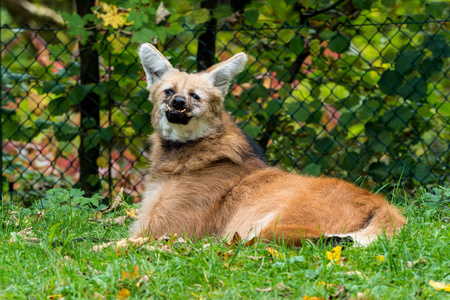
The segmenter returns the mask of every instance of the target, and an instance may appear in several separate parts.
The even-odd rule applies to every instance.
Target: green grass
[[[152,242],[151,245],[159,245],[153,250],[142,248],[119,251],[109,248],[99,253],[89,250],[97,243],[92,240],[120,239],[127,236],[127,228],[131,220],[124,225],[107,225],[88,221],[94,212],[89,206],[90,199],[82,198],[75,190],[69,197],[60,190],[49,195],[32,208],[7,207],[5,202],[1,210],[0,263],[0,299],[42,299],[63,297],[67,299],[115,299],[120,292],[130,291],[130,299],[154,298],[173,299],[228,299],[243,298],[272,299],[288,297],[301,300],[304,296],[332,299],[358,298],[358,293],[364,294],[364,299],[450,299],[450,292],[436,290],[429,284],[429,280],[450,283],[450,189],[436,189],[435,193],[421,193],[415,201],[408,199],[400,206],[408,219],[408,225],[393,239],[382,238],[366,248],[345,248],[342,252],[342,261],[340,265],[329,261],[325,253],[331,250],[331,246],[311,245],[298,249],[261,243],[252,246],[236,245],[227,247],[225,243],[211,239],[180,244],[169,242]],[[32,234],[41,241],[32,244],[17,237],[17,233],[28,227],[33,227]],[[136,278],[125,278],[124,272],[131,273],[137,265],[139,274]],[[126,205],[118,211],[102,218],[125,215]],[[35,215],[43,205],[46,209],[43,218]],[[274,255],[265,249],[269,246],[277,250],[280,255]],[[88,238],[83,241],[71,242],[76,238]],[[9,242],[14,235],[17,242]],[[203,249],[206,242],[211,246]]]

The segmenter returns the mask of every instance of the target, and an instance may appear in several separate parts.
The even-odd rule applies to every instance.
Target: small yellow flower
[[[328,251],[327,250],[326,255],[328,259],[329,260],[336,263],[336,264],[340,264],[341,260],[341,252],[342,248],[341,246],[337,246],[332,249],[332,252]]]
[[[375,256],[376,260],[377,260],[382,262],[386,260],[384,256],[380,255],[377,255]]]

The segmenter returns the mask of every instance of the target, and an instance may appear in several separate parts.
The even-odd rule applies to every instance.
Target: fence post
[[[99,95],[93,92],[89,92],[80,103],[80,111],[81,115],[80,126],[80,146],[79,150],[80,172],[80,176],[79,183],[81,183],[81,188],[85,191],[87,196],[93,195],[100,188],[97,160],[100,154],[99,147],[89,147],[85,144],[88,137],[88,129],[99,129],[100,112],[99,108],[100,104],[100,99]],[[95,29],[90,30],[89,36],[84,44],[80,44],[80,61],[81,67],[80,82],[82,85],[99,83],[99,56],[97,50],[93,49],[96,43],[96,30],[94,25],[89,23],[85,26]],[[95,0],[76,0],[77,6],[77,13],[81,16],[91,13],[90,8],[95,6]],[[91,125],[87,129],[85,124],[92,124],[93,120],[95,125]],[[90,122],[86,122],[89,118]]]
[[[197,71],[199,72],[205,70],[211,66],[215,63],[215,48],[217,25],[217,18],[212,17],[209,21],[205,23],[206,31],[202,34],[200,36],[198,40],[197,63]],[[205,8],[209,10],[212,16],[212,11],[216,8],[218,4],[218,0],[206,0],[201,3],[201,8]]]

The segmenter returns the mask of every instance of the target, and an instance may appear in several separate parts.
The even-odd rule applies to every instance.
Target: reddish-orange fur
[[[236,232],[247,239],[255,236],[267,239],[285,240],[299,246],[304,238],[317,239],[324,235],[352,236],[360,244],[366,245],[384,232],[390,236],[406,222],[400,212],[383,198],[347,182],[333,178],[322,178],[294,175],[268,165],[260,159],[242,132],[223,109],[223,93],[214,77],[223,72],[230,77],[240,70],[226,69],[229,61],[216,65],[205,73],[187,74],[174,69],[165,61],[145,61],[141,55],[148,76],[152,76],[151,69],[152,63],[160,63],[167,67],[164,75],[153,79],[150,98],[154,105],[152,120],[155,131],[150,140],[152,144],[151,163],[146,180],[146,189],[138,218],[132,230],[132,236],[136,238],[145,235],[158,236],[175,233],[192,237],[211,235],[230,237]],[[202,128],[192,134],[201,136],[192,140],[184,139],[186,125],[173,125],[164,120],[164,107],[170,104],[170,97],[166,97],[164,91],[168,87],[187,99],[188,111],[200,107],[201,112],[192,119],[188,125],[201,124]],[[200,102],[190,98],[190,93],[200,93],[203,98]],[[159,51],[146,43],[144,51]],[[242,54],[231,59],[242,60]],[[177,134],[171,133],[176,126]],[[218,72],[210,76],[208,72]]]

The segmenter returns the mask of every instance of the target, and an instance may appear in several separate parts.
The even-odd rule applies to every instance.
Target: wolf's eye
[[[190,96],[196,100],[200,100],[200,98],[197,94],[193,93],[190,93]]]
[[[170,96],[173,95],[175,91],[173,89],[169,88],[169,89],[164,90],[166,96]]]

